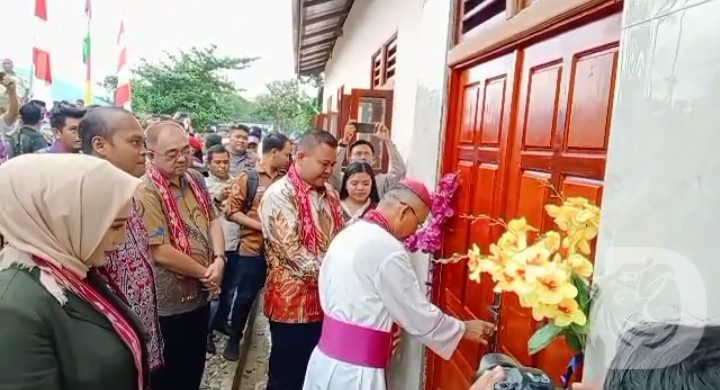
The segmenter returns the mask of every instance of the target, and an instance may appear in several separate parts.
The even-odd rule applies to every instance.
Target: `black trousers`
[[[311,355],[319,340],[322,328],[322,322],[294,324],[270,321],[271,343],[271,350],[269,368],[268,390],[302,390],[308,363]]]
[[[151,377],[151,389],[156,390],[199,390],[205,365],[207,327],[210,309],[209,304],[193,311],[172,316],[160,317],[160,326],[164,342],[163,357],[165,365],[153,373]]]
[[[214,316],[211,330],[222,330],[226,325],[228,315],[232,307],[231,319],[229,328],[231,337],[237,341],[242,338],[252,306],[264,284],[266,275],[266,261],[264,256],[240,256],[236,253],[226,252],[228,259],[223,279],[221,293],[217,311]]]

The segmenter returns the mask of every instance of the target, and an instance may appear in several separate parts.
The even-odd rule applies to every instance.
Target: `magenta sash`
[[[323,320],[322,331],[318,347],[324,354],[334,359],[355,365],[374,368],[387,368],[390,358],[390,350],[392,342],[392,334],[390,333],[340,321],[331,317],[326,313]]]

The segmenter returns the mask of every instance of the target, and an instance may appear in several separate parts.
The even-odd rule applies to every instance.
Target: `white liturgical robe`
[[[407,334],[418,339],[441,357],[449,359],[465,332],[464,322],[444,314],[430,302],[422,289],[411,264],[411,258],[399,241],[378,225],[361,220],[354,223],[338,234],[330,245],[321,267],[319,278],[319,290],[321,306],[325,314],[343,322],[390,333],[393,322],[397,323]],[[316,348],[312,354],[308,367],[304,386],[304,390],[381,390],[386,389],[385,370],[355,365],[331,358]]]

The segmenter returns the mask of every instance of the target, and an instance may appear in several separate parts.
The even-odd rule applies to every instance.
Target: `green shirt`
[[[131,390],[137,388],[137,374],[130,351],[115,332],[110,322],[90,304],[66,290],[67,303],[63,306],[39,283],[39,270],[14,267],[0,271],[0,345],[2,349],[0,356],[0,389],[25,390],[88,390],[92,389],[113,390]]]

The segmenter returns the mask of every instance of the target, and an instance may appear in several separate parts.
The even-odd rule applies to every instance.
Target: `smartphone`
[[[0,72],[0,82],[2,82],[4,80],[5,76],[5,72]]]
[[[364,134],[371,134],[375,132],[375,125],[372,123],[365,123],[357,122],[353,124],[356,127],[357,133]]]

